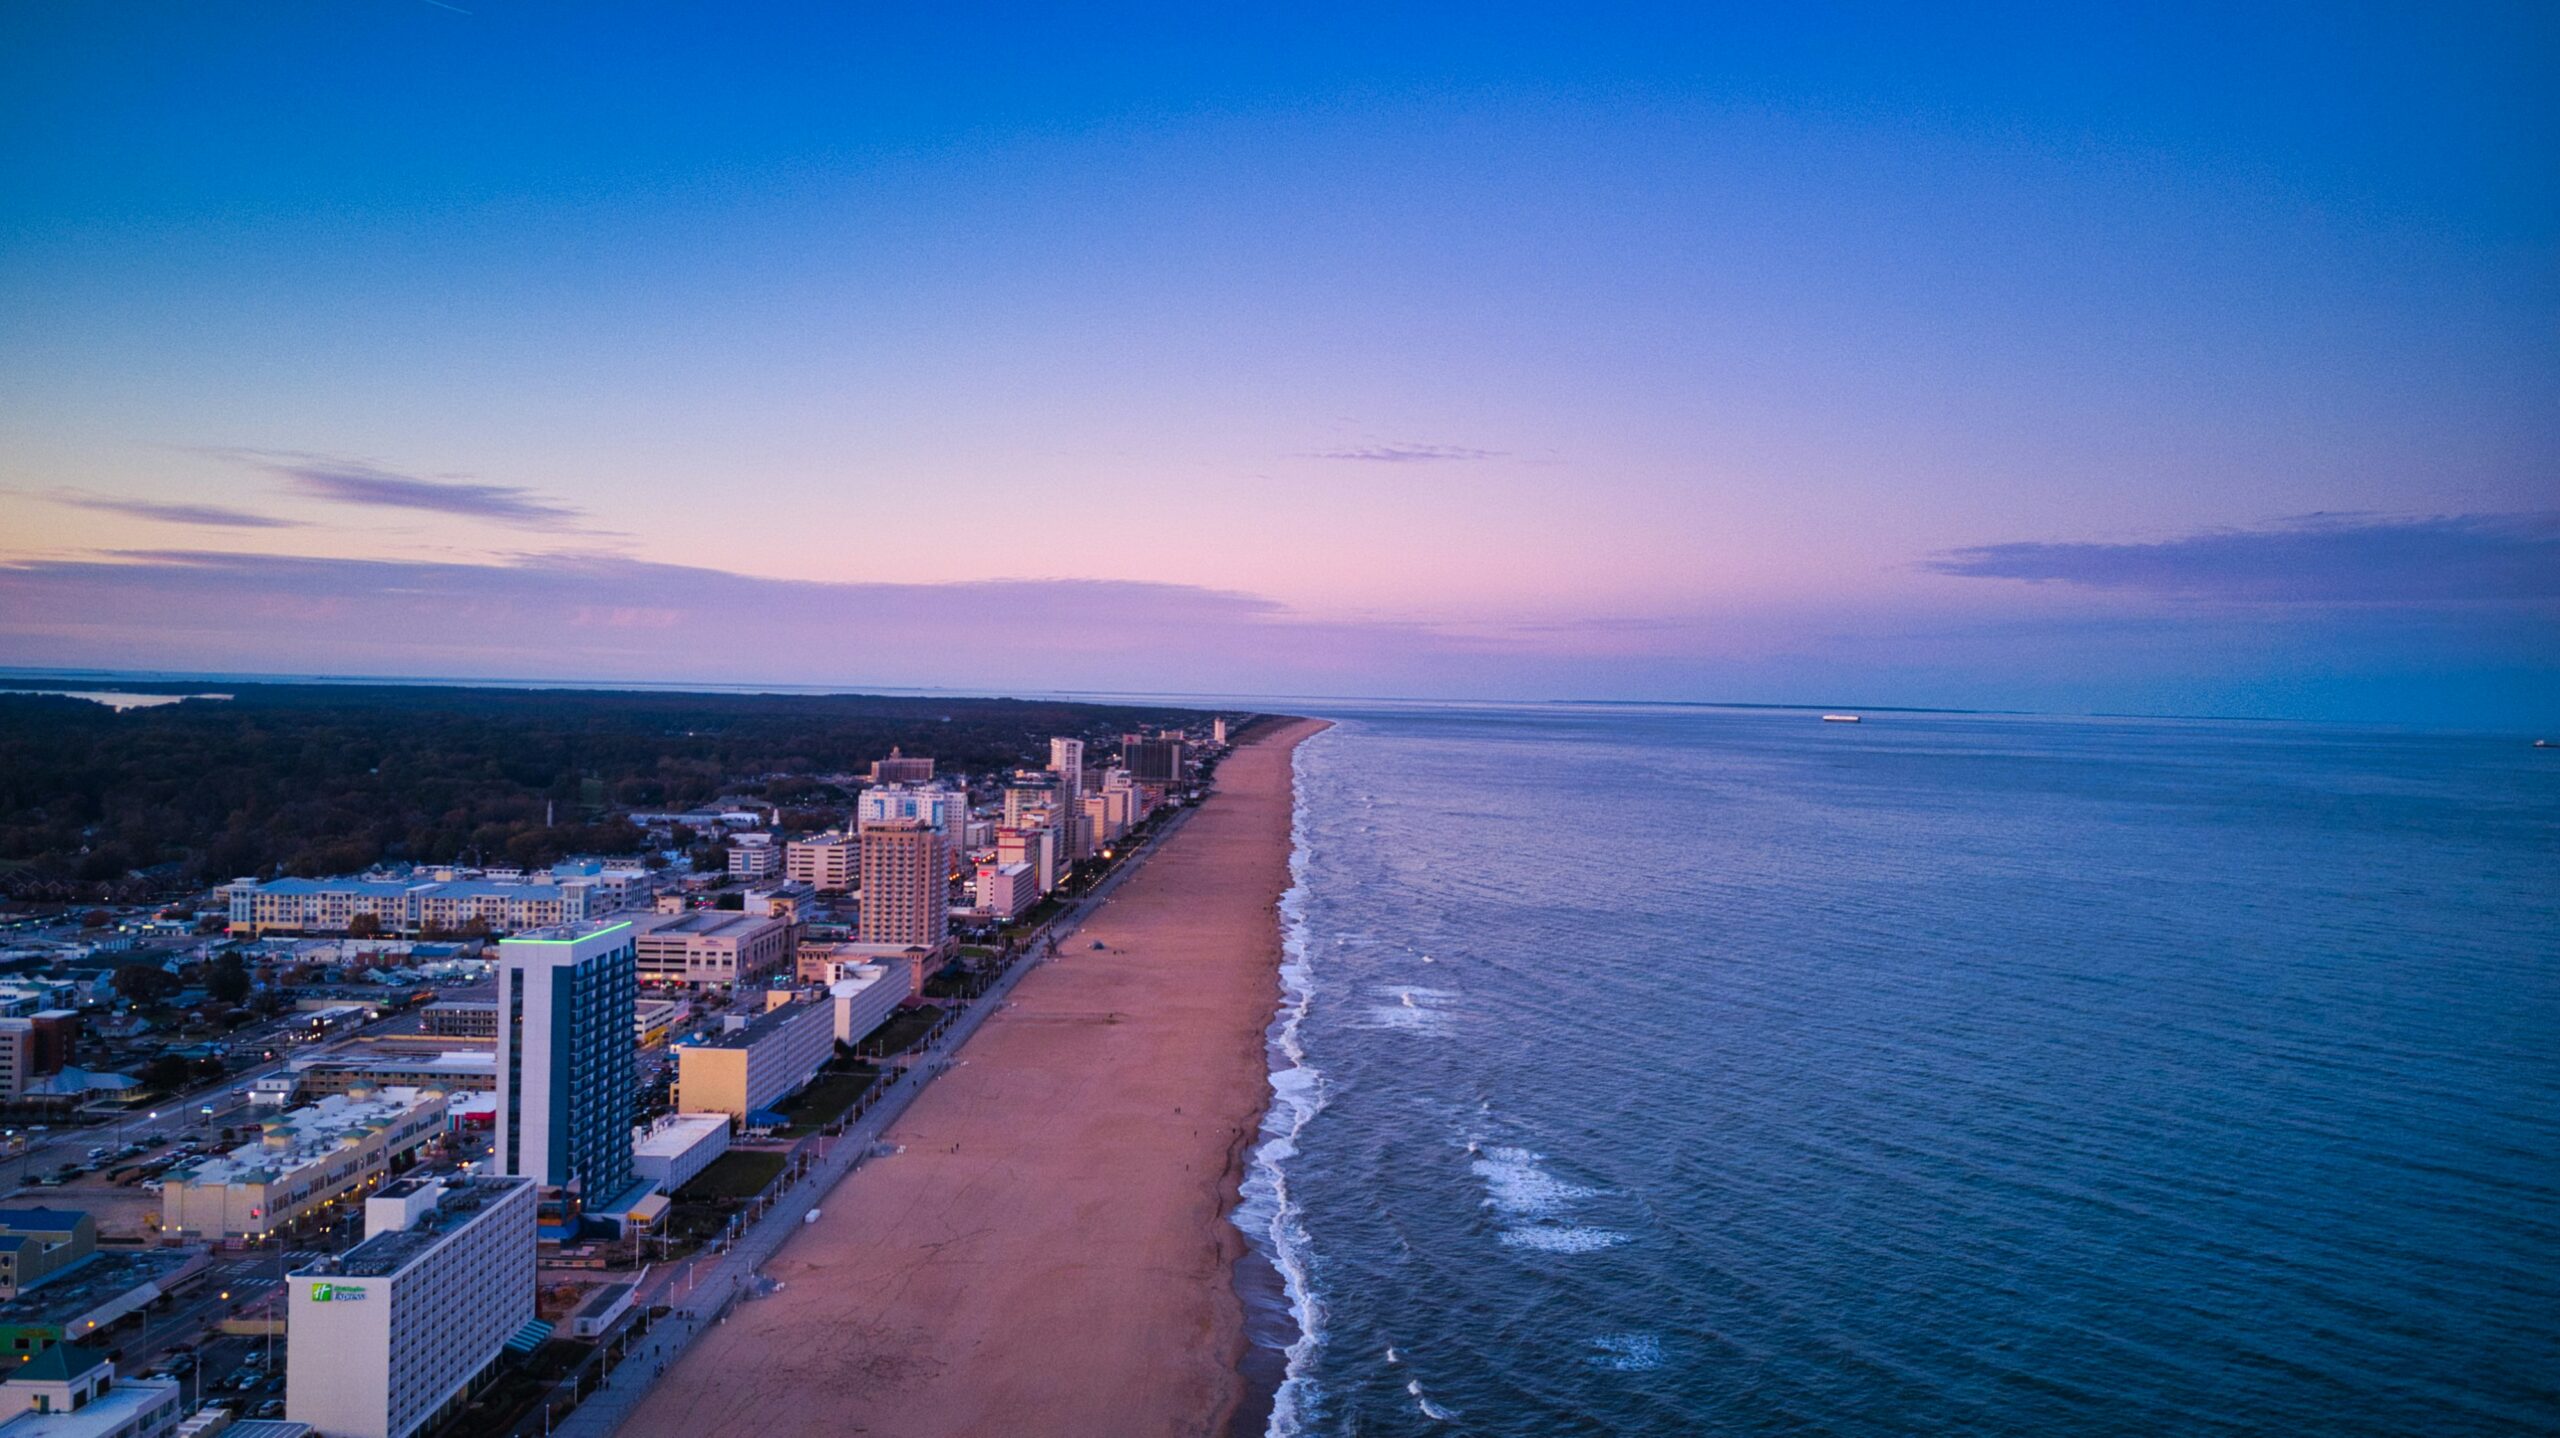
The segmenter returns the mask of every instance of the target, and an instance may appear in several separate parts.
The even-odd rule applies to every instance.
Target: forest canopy
[[[118,712],[87,700],[0,690],[0,893],[31,898],[145,897],[238,876],[338,874],[386,861],[546,864],[569,853],[630,851],[641,835],[618,816],[632,809],[685,809],[735,791],[762,794],[787,807],[812,789],[802,775],[859,772],[894,746],[968,774],[1045,763],[1050,735],[1110,736],[1142,725],[1200,723],[1197,711],[1023,700],[223,683],[229,697]],[[118,684],[121,689],[175,692],[206,686]]]

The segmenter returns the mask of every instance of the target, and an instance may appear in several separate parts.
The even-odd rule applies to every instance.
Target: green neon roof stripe
[[[622,921],[570,939],[504,938],[501,944],[556,945],[567,945],[582,942],[632,927],[630,921]]]

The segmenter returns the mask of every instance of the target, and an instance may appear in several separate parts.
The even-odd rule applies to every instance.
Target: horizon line
[[[1257,694],[1170,690],[1032,689],[1012,693],[931,686],[883,686],[867,689],[760,681],[531,679],[457,676],[250,673],[206,670],[132,670],[0,665],[0,686],[17,689],[25,679],[58,682],[87,679],[139,684],[234,684],[620,692],[787,697],[1027,699],[1151,701],[1173,707],[1194,707],[1169,701],[1199,700],[1262,703],[1324,702],[1451,708],[1529,708],[1571,706],[1881,713],[1996,718],[2098,719],[2310,725],[2452,734],[2519,735],[2528,731],[2436,726],[2381,719],[2305,719],[2253,714],[2198,714],[1978,708],[1915,705],[1735,700],[1562,697],[1479,699],[1384,695]]]

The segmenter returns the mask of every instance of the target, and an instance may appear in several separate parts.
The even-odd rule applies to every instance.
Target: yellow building
[[[834,1004],[799,1002],[775,1008],[709,1041],[678,1046],[677,1107],[694,1112],[721,1112],[742,1123],[804,1086],[833,1056],[836,1037]]]

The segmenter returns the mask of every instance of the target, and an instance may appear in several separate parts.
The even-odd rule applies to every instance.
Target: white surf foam
[[[1472,1158],[1469,1168],[1486,1184],[1485,1204],[1504,1224],[1497,1240],[1507,1247],[1554,1253],[1586,1253],[1628,1242],[1631,1235],[1618,1230],[1574,1224],[1568,1214],[1576,1202],[1599,1196],[1602,1191],[1562,1179],[1545,1169],[1545,1156],[1524,1147],[1471,1143],[1467,1146]]]
[[[1592,1361],[1598,1366],[1618,1371],[1635,1372],[1659,1368],[1663,1362],[1662,1343],[1656,1335],[1644,1331],[1596,1337],[1590,1342],[1601,1354]]]
[[[1621,1231],[1577,1226],[1540,1225],[1507,1229],[1498,1236],[1504,1246],[1558,1253],[1586,1253],[1615,1246],[1629,1241],[1629,1235]]]
[[[1545,1156],[1515,1145],[1478,1148],[1470,1169],[1484,1182],[1487,1190],[1486,1204],[1506,1220],[1518,1221],[1555,1215],[1574,1201],[1595,1196],[1598,1191],[1559,1179],[1541,1167]]]
[[[1459,1416],[1456,1410],[1452,1410],[1435,1403],[1425,1395],[1418,1379],[1408,1382],[1407,1393],[1415,1399],[1419,1412],[1436,1421],[1447,1422]]]
[[[1393,1001],[1366,1006],[1359,1027],[1444,1035],[1455,1030],[1457,1015],[1450,1006],[1459,996],[1455,991],[1421,986],[1387,985],[1375,990],[1381,997]]]
[[[1326,1104],[1321,1071],[1307,1062],[1299,1032],[1314,995],[1305,878],[1310,861],[1304,754],[1320,737],[1301,745],[1293,758],[1292,885],[1279,902],[1283,926],[1280,1002],[1273,1045],[1277,1057],[1269,1079],[1273,1098],[1262,1123],[1262,1141],[1254,1150],[1234,1222],[1260,1247],[1281,1277],[1297,1332],[1286,1351],[1284,1371],[1266,1428],[1267,1438],[1293,1438],[1304,1431],[1319,1395],[1309,1371],[1323,1338],[1324,1307],[1313,1286],[1304,1213],[1290,1198],[1285,1162],[1297,1153],[1296,1137]]]

